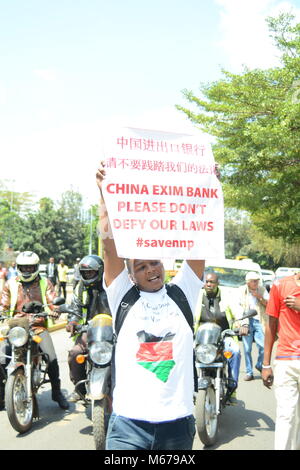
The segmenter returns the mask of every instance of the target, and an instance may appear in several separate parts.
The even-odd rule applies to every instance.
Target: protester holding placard
[[[106,173],[104,165],[101,163],[96,176],[101,195],[100,210],[100,229],[104,252],[104,284],[115,325],[117,316],[121,306],[130,304],[129,293],[137,297],[129,310],[118,335],[115,352],[115,385],[113,393],[113,410],[108,429],[106,450],[187,450],[192,449],[195,427],[193,412],[194,373],[193,368],[193,333],[187,321],[187,308],[194,312],[199,292],[203,285],[202,279],[204,268],[204,260],[187,260],[172,281],[179,289],[180,301],[173,300],[164,282],[165,274],[162,262],[156,259],[128,259],[125,266],[124,259],[118,256],[102,191]]]

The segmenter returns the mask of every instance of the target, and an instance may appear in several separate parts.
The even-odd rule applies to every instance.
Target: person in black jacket
[[[56,286],[58,274],[57,268],[54,257],[50,257],[49,259],[49,263],[46,266],[46,275],[47,277],[51,282],[54,287]]]
[[[68,316],[68,323],[66,328],[75,338],[75,345],[69,352],[68,361],[71,381],[75,384],[86,378],[85,364],[78,364],[76,361],[77,354],[87,354],[87,336],[86,332],[80,333],[76,335],[76,327],[81,324],[85,324],[95,316],[100,313],[110,313],[106,294],[102,286],[102,282],[104,266],[101,258],[96,255],[87,255],[79,263],[80,280],[75,290],[70,309],[74,312]],[[69,401],[75,402],[81,399],[80,394],[85,397],[86,389],[84,384],[80,384],[77,389],[79,393],[75,390],[69,397]]]

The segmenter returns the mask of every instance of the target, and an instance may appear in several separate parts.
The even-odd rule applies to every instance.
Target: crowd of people
[[[275,436],[275,449],[300,449],[300,273],[275,281],[270,293],[259,282],[260,276],[254,272],[248,273],[238,293],[238,309],[224,299],[216,271],[204,274],[205,260],[187,260],[170,283],[166,285],[164,266],[160,260],[123,259],[118,256],[102,192],[102,185],[105,178],[105,168],[102,164],[97,171],[97,184],[100,190],[101,206],[99,227],[103,243],[103,261],[98,255],[88,255],[76,260],[71,307],[76,314],[68,318],[67,330],[75,336],[77,323],[85,323],[100,311],[110,313],[115,321],[125,304],[127,311],[115,345],[114,370],[113,410],[109,421],[106,446],[107,450],[136,450],[140,449],[185,450],[192,449],[195,431],[194,406],[193,332],[204,322],[215,322],[223,329],[237,327],[244,353],[246,374],[244,381],[254,380],[252,353],[252,345],[256,342],[258,353],[255,368],[261,374],[262,382],[269,389],[273,383],[272,350],[278,338],[274,372],[275,395],[277,404]],[[40,276],[38,255],[32,252],[24,252],[19,254],[9,273],[0,263],[0,277],[2,289],[0,310],[10,310],[11,315],[20,315],[23,305],[35,301],[50,303],[56,295],[67,295],[66,290],[68,268],[62,260],[56,265],[52,256],[46,268],[46,279]],[[63,409],[68,409],[70,401],[76,402],[86,395],[84,384],[67,399],[61,392],[58,363],[51,337],[43,323],[45,340],[42,344],[50,359],[49,375],[52,388],[52,398]],[[232,386],[230,404],[236,405],[240,370],[241,354],[238,337],[229,337],[227,346],[233,353],[227,364]],[[76,356],[87,351],[86,335],[76,335],[74,346],[69,353],[68,362],[71,382],[75,385],[85,378],[85,367],[76,361]],[[243,319],[241,312],[254,308],[258,313],[254,318]],[[192,312],[194,323],[192,331],[187,320],[187,310]],[[0,403],[3,409],[3,384],[0,384]],[[149,367],[150,356],[154,359]]]

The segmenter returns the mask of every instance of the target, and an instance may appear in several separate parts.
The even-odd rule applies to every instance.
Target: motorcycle
[[[110,315],[101,313],[96,315],[84,325],[76,325],[76,334],[87,333],[87,353],[77,355],[76,360],[79,364],[85,363],[86,371],[86,379],[78,382],[75,386],[76,391],[83,401],[86,406],[91,405],[91,417],[93,425],[93,435],[96,450],[104,450],[105,446],[106,434],[109,417],[112,411],[111,382],[111,363],[114,339],[113,335],[112,318]],[[77,314],[67,305],[63,305],[58,308],[61,313]],[[80,392],[80,384],[85,384],[87,392],[85,396]]]
[[[33,420],[39,417],[39,412],[37,398],[37,392],[42,385],[49,382],[46,378],[48,367],[48,356],[42,352],[39,345],[42,341],[41,333],[45,328],[38,328],[33,325],[35,318],[43,318],[47,319],[50,315],[42,310],[48,305],[31,302],[35,304],[34,309],[34,313],[30,313],[30,321],[28,317],[13,317],[8,320],[6,334],[2,335],[1,340],[6,339],[11,349],[11,354],[4,356],[10,359],[6,372],[5,395],[5,404],[8,417],[10,423],[15,430],[22,434],[28,431],[32,426]],[[53,305],[58,305],[62,301],[58,298],[53,301]]]
[[[228,377],[228,364],[227,360],[232,356],[232,352],[227,350],[225,346],[225,338],[238,335],[239,330],[235,330],[227,329],[222,331],[220,326],[215,323],[207,322],[202,324],[196,332],[195,343],[195,348],[196,366],[198,378],[198,391],[196,397],[195,410],[196,426],[199,437],[202,443],[207,446],[211,446],[215,444],[217,440],[218,428],[218,421],[224,407],[229,403],[229,399],[236,387],[236,382],[232,378]],[[249,310],[241,317],[244,319],[252,317],[257,314],[256,310]]]
[[[4,340],[7,334],[9,326],[5,323],[9,317],[1,315],[0,318],[0,410],[5,408],[4,407],[4,394],[5,384],[7,379],[6,366],[6,345]]]

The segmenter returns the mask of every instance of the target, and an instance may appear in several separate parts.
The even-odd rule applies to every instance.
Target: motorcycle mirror
[[[60,305],[59,304],[58,311],[60,313],[68,313],[77,316],[79,318],[81,318],[81,316],[77,314],[72,309],[70,306],[64,303]]]
[[[64,297],[57,297],[53,300],[52,304],[55,305],[61,305],[65,303],[65,301]]]
[[[249,318],[251,318],[257,315],[257,311],[255,309],[251,309],[245,312],[244,313],[242,319]]]

